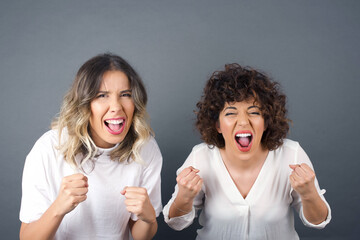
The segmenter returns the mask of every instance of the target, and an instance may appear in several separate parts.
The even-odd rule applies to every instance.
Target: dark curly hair
[[[266,75],[249,67],[243,67],[238,64],[234,63],[225,65],[225,70],[214,72],[206,84],[203,95],[197,105],[198,111],[195,111],[197,117],[196,126],[200,133],[203,141],[209,145],[215,146],[222,149],[225,145],[223,135],[217,132],[216,125],[220,113],[223,109],[226,103],[231,103],[252,100],[260,105],[261,112],[264,119],[266,129],[263,134],[261,141],[263,147],[269,150],[274,150],[283,144],[283,140],[286,136],[289,129],[289,124],[290,120],[287,118],[286,97],[280,89],[279,83],[273,81]]]

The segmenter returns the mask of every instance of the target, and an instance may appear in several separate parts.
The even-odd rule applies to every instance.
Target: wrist
[[[58,205],[57,201],[54,201],[54,202],[51,206],[49,210],[51,211],[51,215],[55,218],[62,218],[67,214],[65,213],[64,213]]]
[[[156,223],[157,223],[156,217],[153,218],[145,220],[141,220],[144,222],[150,225],[152,225]]]
[[[307,193],[300,195],[301,199],[303,202],[306,201],[313,201],[319,198],[319,194],[315,191],[316,192]]]
[[[192,211],[192,206],[193,200],[185,200],[185,202],[182,198],[180,202],[178,198],[175,198],[173,202],[173,204],[174,208],[178,210],[180,212],[184,214],[187,214]]]
[[[175,199],[173,200],[176,201],[178,205],[190,205],[188,204],[192,205],[193,201],[195,197],[196,196],[194,196],[187,194],[182,193],[184,192],[179,191]]]

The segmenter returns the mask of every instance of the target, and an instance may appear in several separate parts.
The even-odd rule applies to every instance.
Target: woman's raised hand
[[[121,192],[121,194],[125,196],[126,200],[125,201],[126,208],[129,212],[134,214],[141,220],[148,223],[152,223],[156,222],[156,214],[154,209],[151,203],[146,189],[145,188],[137,187],[125,187]]]
[[[61,184],[59,193],[57,198],[54,203],[58,214],[60,215],[64,215],[68,213],[74,209],[78,204],[86,200],[87,196],[86,195],[88,191],[88,181],[87,177],[80,173],[70,175],[63,178]]]
[[[198,174],[200,170],[193,168],[195,167],[190,166],[182,170],[176,179],[179,189],[177,197],[177,199],[180,198],[184,201],[186,202],[188,201],[192,201],[199,192],[200,191],[202,186],[203,180]]]
[[[314,183],[315,175],[314,171],[307,165],[308,164],[303,163],[300,165],[289,165],[292,170],[293,170],[290,176],[290,181],[291,185],[296,192],[302,197],[300,198],[306,198],[310,197],[314,194],[318,194]]]

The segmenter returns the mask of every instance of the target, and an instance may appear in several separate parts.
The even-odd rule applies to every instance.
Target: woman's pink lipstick
[[[238,131],[237,133],[236,131],[235,138],[236,144],[239,150],[243,152],[247,152],[250,151],[251,147],[252,147],[252,143],[253,135],[251,131]]]
[[[118,135],[122,133],[125,127],[125,118],[110,118],[112,119],[107,119],[104,121],[106,128],[109,133],[114,135]]]

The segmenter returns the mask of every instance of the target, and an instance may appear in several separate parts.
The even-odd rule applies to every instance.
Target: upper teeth
[[[122,119],[118,120],[106,120],[107,123],[112,124],[119,124],[123,123],[124,120]]]
[[[242,134],[237,134],[236,137],[248,137],[253,136],[249,133],[240,133]]]

